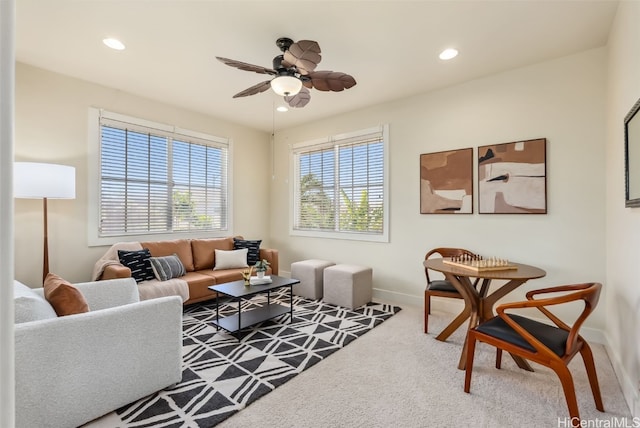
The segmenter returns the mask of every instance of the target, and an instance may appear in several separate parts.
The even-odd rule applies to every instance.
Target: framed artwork
[[[453,214],[462,213],[469,214],[473,212],[473,148],[461,149],[420,155],[420,214]]]
[[[625,207],[640,207],[640,114],[637,114],[640,109],[640,100],[638,100],[631,109],[624,119],[625,141]]]
[[[546,214],[546,138],[492,145],[480,146],[478,150],[478,210],[480,214],[490,213],[503,214]]]

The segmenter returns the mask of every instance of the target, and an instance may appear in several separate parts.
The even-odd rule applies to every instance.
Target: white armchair
[[[21,428],[44,427],[76,427],[181,380],[182,344],[182,298],[175,296],[139,301],[137,283],[132,278],[75,284],[89,304],[90,312],[62,317],[49,317],[42,289],[31,290],[16,281],[15,369],[16,391],[16,427]],[[30,316],[29,310],[39,314]]]

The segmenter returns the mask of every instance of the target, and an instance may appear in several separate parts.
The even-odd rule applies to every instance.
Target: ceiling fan
[[[302,40],[294,43],[291,38],[277,38],[276,44],[283,53],[273,58],[273,68],[268,68],[246,63],[239,61],[221,57],[215,57],[225,64],[242,70],[271,75],[275,77],[250,87],[234,95],[233,98],[243,97],[260,93],[272,88],[279,95],[284,96],[285,101],[292,107],[297,108],[304,107],[310,100],[310,93],[309,89],[313,88],[322,91],[341,91],[357,85],[355,79],[346,73],[330,71],[314,71],[321,59],[321,49],[316,41]]]

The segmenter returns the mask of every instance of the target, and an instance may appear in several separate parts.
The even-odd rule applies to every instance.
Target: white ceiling
[[[16,7],[16,56],[18,61],[269,132],[298,125],[325,117],[456,84],[483,76],[605,45],[618,1],[561,0],[462,1],[214,1],[18,0]],[[271,91],[243,98],[231,99],[234,94],[269,77],[229,67],[216,60],[216,55],[271,68],[272,58],[280,53],[274,40],[284,36],[297,40],[316,40],[322,48],[322,60],[316,70],[343,71],[355,77],[357,86],[342,92],[321,92],[311,89],[311,102],[305,107],[274,115],[273,106],[284,103]],[[114,36],[125,43],[128,49],[118,52],[105,47],[100,40]],[[438,59],[438,53],[446,47],[456,47],[461,53],[455,60],[445,62]]]

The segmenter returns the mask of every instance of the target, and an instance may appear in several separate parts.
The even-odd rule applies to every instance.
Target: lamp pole
[[[48,216],[47,201],[47,197],[43,197],[43,208],[44,216],[43,214],[44,222],[44,239],[43,262],[43,275],[42,279],[44,284],[46,277],[49,272],[48,247]]]

